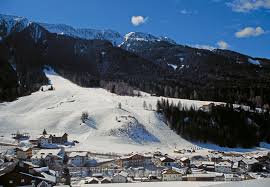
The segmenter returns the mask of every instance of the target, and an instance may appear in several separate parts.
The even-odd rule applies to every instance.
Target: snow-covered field
[[[146,110],[142,107],[145,100],[148,106],[150,103],[154,109],[159,98],[147,95],[142,97],[120,96],[111,93],[101,88],[83,88],[78,86],[56,74],[53,70],[45,70],[46,75],[50,80],[55,90],[51,91],[48,90],[35,92],[28,96],[22,97],[17,100],[12,102],[0,103],[0,142],[11,142],[11,133],[19,132],[29,132],[32,138],[42,133],[43,129],[46,129],[48,133],[61,133],[68,132],[70,140],[78,140],[80,143],[69,149],[83,150],[106,153],[113,152],[118,153],[159,151],[171,153],[176,148],[178,149],[200,147],[183,139],[168,128],[168,127],[156,113],[152,110]],[[194,104],[198,107],[210,103],[203,101],[181,100],[182,104],[189,106]],[[89,119],[86,123],[82,123],[80,118],[83,111],[89,112]],[[169,99],[173,102],[177,103],[180,99]],[[117,106],[121,103],[121,109]]]
[[[80,186],[89,186],[93,187],[97,186],[102,187],[102,186],[111,187],[117,186],[122,187],[158,187],[162,186],[177,187],[269,187],[270,181],[270,179],[260,179],[256,180],[252,180],[236,182],[200,182],[196,181],[192,182],[187,181],[167,182],[151,182],[145,183],[147,182],[141,183],[126,183],[118,184],[120,183],[104,184],[95,184],[81,185],[77,185]]]

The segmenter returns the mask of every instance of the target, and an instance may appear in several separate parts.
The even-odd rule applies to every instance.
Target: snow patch
[[[176,42],[171,39],[170,39],[167,37],[162,37],[164,36],[158,37],[154,36],[150,34],[139,32],[131,32],[127,34],[126,33],[125,38],[124,36],[126,42],[132,41],[136,41],[151,42],[155,42],[164,41],[174,44],[176,44]]]
[[[159,141],[156,137],[146,130],[146,129],[143,125],[138,122],[136,118],[129,116],[121,116],[120,119],[118,117],[118,121],[120,124],[124,120],[123,124],[120,127],[111,129],[108,132],[104,133],[110,136],[122,137],[130,139],[133,141],[137,142],[136,143],[155,142],[159,142]]]
[[[259,61],[257,60],[256,60],[249,58],[248,61],[250,64],[257,65],[261,65]]]
[[[169,64],[168,62],[168,66],[172,67],[175,71],[176,70],[178,66],[173,64]]]

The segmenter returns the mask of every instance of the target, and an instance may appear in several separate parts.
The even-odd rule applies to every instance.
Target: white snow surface
[[[250,64],[257,65],[261,65],[259,61],[254,59],[249,58],[248,61]]]
[[[175,71],[176,70],[178,66],[173,64],[169,64],[168,62],[168,66],[172,67]]]
[[[119,33],[115,31],[108,29],[102,30],[94,29],[74,28],[70,26],[63,24],[53,24],[43,23],[39,23],[39,25],[40,25],[50,32],[53,33],[55,33],[63,35],[67,35],[73,37],[91,40],[92,39],[96,39],[107,40],[111,42],[111,43],[115,45],[119,45],[123,40],[123,36]]]
[[[164,41],[174,44],[176,44],[176,42],[171,39],[170,38],[161,36],[162,37],[157,37],[147,33],[137,32],[129,32],[131,33],[127,33],[124,38],[125,38],[126,43],[127,42],[134,41],[140,41],[151,42]]]
[[[249,180],[237,182],[213,182],[193,181],[183,181],[163,182],[151,182],[131,183],[126,183],[118,184],[120,183],[102,184],[89,184],[73,185],[76,186],[87,186],[96,187],[94,186],[103,187],[101,186],[110,187],[118,186],[121,187],[159,187],[164,186],[177,187],[255,187],[253,186],[260,187],[265,187],[269,186],[270,180],[270,179],[259,179],[255,180]]]
[[[30,23],[30,22],[27,18],[15,16],[7,15],[0,14],[0,25],[5,25],[6,29],[6,31],[4,31],[4,33],[3,37],[5,37],[9,35],[13,30],[16,30],[18,32],[22,30],[27,27]]]
[[[145,100],[148,106],[150,103],[154,109],[156,105],[157,100],[162,98],[148,95],[142,97],[120,96],[111,93],[101,88],[83,88],[60,76],[51,69],[43,70],[49,79],[55,90],[51,91],[41,91],[35,92],[28,96],[18,98],[16,101],[10,102],[0,103],[0,130],[1,142],[6,142],[11,141],[11,133],[19,132],[29,132],[32,139],[42,133],[43,129],[46,129],[48,133],[62,133],[67,132],[69,135],[69,140],[76,140],[81,142],[75,146],[67,148],[67,150],[74,151],[88,151],[104,153],[122,153],[139,152],[143,153],[157,151],[172,153],[175,148],[182,149],[198,148],[198,146],[185,140],[171,130],[163,121],[162,117],[157,115],[153,110],[146,110],[142,107]],[[189,108],[192,104],[198,107],[211,103],[207,101],[198,101],[178,99],[169,99],[177,104],[179,100]],[[83,111],[89,112],[89,117],[83,124],[80,118]],[[122,109],[117,108],[119,101],[122,105]]]

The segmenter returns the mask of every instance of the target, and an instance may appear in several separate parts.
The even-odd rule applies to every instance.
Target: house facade
[[[232,171],[232,164],[229,162],[218,162],[220,163],[215,163],[215,171],[221,173],[231,173]]]
[[[31,157],[31,159],[32,163],[37,165],[41,165],[45,163],[48,166],[52,166],[59,165],[63,164],[64,156],[65,153],[63,149],[41,149],[41,150]]]
[[[182,174],[178,172],[171,169],[167,170],[162,173],[162,180],[165,181],[181,181],[182,179]]]
[[[114,183],[126,183],[127,181],[128,173],[121,171],[123,172],[118,173],[113,176],[112,181]]]
[[[169,157],[161,157],[160,159],[159,157],[158,163],[159,161],[159,165],[166,167],[171,167],[175,164],[175,160]]]
[[[150,164],[152,164],[152,158],[150,157],[138,154],[133,154],[133,155],[125,157],[122,157],[116,160],[116,165],[120,166],[121,167],[142,167],[146,166]]]
[[[253,166],[254,166],[254,165],[259,163],[259,161],[254,158],[243,158],[239,163],[241,168],[247,171],[251,171]]]
[[[83,166],[87,163],[88,159],[88,153],[86,152],[71,152],[69,155],[69,159],[68,164],[76,166]]]
[[[32,148],[16,148],[15,150],[17,158],[17,159],[24,160],[28,159],[32,157]]]
[[[41,135],[37,138],[37,142],[39,147],[45,147],[50,144],[66,144],[68,141],[68,134],[66,133],[62,134],[45,134]]]

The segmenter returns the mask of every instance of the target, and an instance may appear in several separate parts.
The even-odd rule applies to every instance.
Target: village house
[[[204,161],[204,163],[203,161],[200,167],[205,170],[208,171],[215,171],[215,162]]]
[[[238,172],[239,170],[239,162],[234,162],[232,165],[232,172]]]
[[[188,167],[190,164],[190,159],[186,157],[182,157],[180,160],[180,163],[182,167]]]
[[[57,144],[64,144],[68,142],[68,134],[66,133],[62,134],[53,134],[51,135],[52,141],[52,143]]]
[[[32,166],[31,164],[22,162],[14,161],[16,162],[6,163],[6,167],[1,169],[0,174],[0,186],[22,186],[41,186],[41,184],[46,184],[45,187],[50,187],[56,184],[56,176],[52,174],[52,173],[48,171],[38,170],[40,168],[36,168],[36,166]]]
[[[32,148],[22,147],[17,147],[19,148],[15,148],[16,155],[17,159],[24,160],[28,159],[32,157]]]
[[[245,170],[246,171],[252,171],[252,169],[255,165],[259,163],[259,161],[254,158],[243,158],[239,163],[241,168]]]
[[[119,168],[120,166],[116,164],[115,163],[115,159],[108,159],[110,160],[106,160],[93,163],[95,164],[90,164],[91,166],[94,165],[99,168]]]
[[[165,171],[162,173],[162,181],[181,181],[182,179],[182,174],[174,170],[170,169]]]
[[[83,166],[87,163],[88,159],[88,152],[71,152],[69,155],[69,157],[68,164],[79,167],[82,166]]]
[[[215,171],[221,173],[231,173],[232,169],[231,170],[232,164],[229,162],[225,162],[227,161],[223,162],[215,163]]]
[[[222,157],[221,154],[209,154],[211,155],[207,155],[208,159],[213,162],[221,162],[222,161]]]
[[[125,157],[122,157],[116,160],[116,165],[117,165],[121,167],[144,167],[152,164],[152,158],[150,156],[146,156],[139,154],[133,154],[133,155]]]
[[[215,173],[215,181],[224,181],[225,179],[224,173]]]
[[[59,144],[63,145],[67,143],[68,141],[68,135],[67,133],[61,134],[50,134],[44,133],[37,138],[38,146],[40,147],[44,147],[44,148],[51,144]]]
[[[183,176],[183,180],[190,181],[214,181],[216,176],[215,174],[209,173],[197,173],[193,174],[189,174],[185,176]]]
[[[59,165],[63,164],[64,156],[64,149],[41,149],[41,150],[36,153],[36,154],[31,157],[31,160],[33,164],[42,165],[44,164],[48,166]]]
[[[171,158],[166,156],[167,157],[163,157],[159,158],[159,161],[158,162],[160,166],[169,167],[171,167],[175,165],[175,159]]]
[[[235,174],[224,174],[224,180],[227,181],[240,181],[241,179],[241,177],[239,175]]]
[[[128,180],[127,181],[128,173],[121,171],[121,172],[114,175],[112,179],[112,182],[115,183],[126,183]]]
[[[51,135],[40,135],[37,139],[37,143],[39,147],[46,147],[50,144],[52,144],[52,140],[50,136]]]

